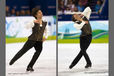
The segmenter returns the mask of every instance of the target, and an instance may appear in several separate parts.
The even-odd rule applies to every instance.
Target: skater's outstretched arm
[[[86,7],[82,13],[82,15],[84,15],[89,21],[90,16],[92,11],[91,11],[90,7],[87,7],[87,9]]]
[[[71,15],[76,14],[80,14],[84,16],[89,20],[90,16],[92,11],[90,7],[86,7],[83,12],[72,12],[68,14],[73,14]]]

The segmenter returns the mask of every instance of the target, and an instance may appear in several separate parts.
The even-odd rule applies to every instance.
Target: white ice
[[[84,67],[86,63],[84,57],[82,57],[82,58],[76,66],[72,69],[70,69],[68,68],[71,63],[80,50],[79,44],[58,44],[58,76],[108,76],[108,60],[109,53],[108,44],[94,44],[92,43],[89,47],[87,51],[88,55],[89,53],[90,58],[92,61],[92,68],[88,69],[85,69]],[[20,43],[6,44],[6,76],[56,76],[56,41],[47,41],[43,43],[43,47],[44,47],[40,56],[39,57],[39,58],[35,64],[34,69],[35,71],[31,73],[28,73],[25,71],[27,66],[31,59],[35,51],[33,47],[31,50],[30,50],[25,54],[17,61],[11,66],[9,66],[9,62],[16,53],[21,49],[24,44],[25,43]]]
[[[82,57],[82,58],[76,66],[75,66],[71,69],[69,69],[69,66],[75,57],[76,57],[80,50],[80,48],[79,44],[59,44],[58,47],[58,70],[59,74],[57,75],[62,76],[108,76],[108,59],[109,61],[108,56],[109,52],[108,48],[108,44],[94,44],[92,43],[87,50],[88,55],[89,55],[92,62],[92,68],[86,69],[84,67],[86,64],[84,57]]]
[[[9,66],[9,62],[18,51],[23,47],[24,43],[18,43],[6,44],[6,76],[56,76],[56,41],[54,40],[50,40],[52,41],[45,41],[43,44],[43,49],[40,56],[39,57],[37,61],[34,66],[34,70],[36,71],[32,72],[26,72],[26,68],[32,57],[35,51],[34,48],[31,49],[26,53],[18,60],[11,66]]]

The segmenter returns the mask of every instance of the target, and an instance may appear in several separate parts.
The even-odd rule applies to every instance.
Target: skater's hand
[[[88,25],[88,21],[84,21],[86,25],[87,23]]]
[[[84,15],[83,14],[79,14],[80,17],[82,18]]]
[[[38,20],[34,20],[34,23],[39,23],[39,21]]]
[[[40,20],[41,21],[37,20],[34,20],[34,23],[42,24],[42,21]]]
[[[79,15],[77,14],[72,15],[74,16],[74,18],[80,21],[81,21],[81,19]]]
[[[47,40],[46,38],[43,38],[43,42]]]

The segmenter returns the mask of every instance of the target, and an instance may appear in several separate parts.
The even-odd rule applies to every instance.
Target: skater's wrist
[[[48,39],[44,37],[43,40],[44,41],[46,41]]]

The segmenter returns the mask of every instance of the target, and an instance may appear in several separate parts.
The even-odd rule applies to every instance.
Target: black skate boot
[[[27,67],[26,71],[29,72],[27,71],[33,72],[35,70],[31,67]]]

